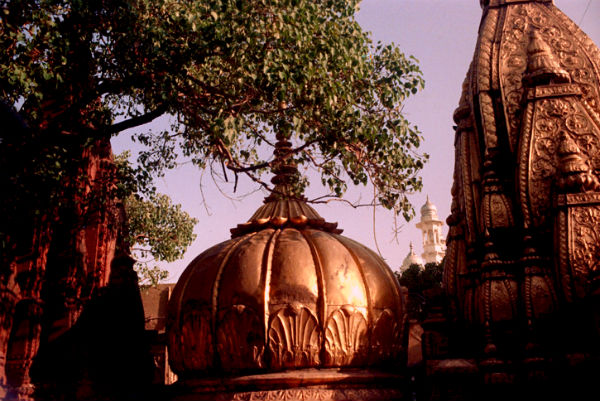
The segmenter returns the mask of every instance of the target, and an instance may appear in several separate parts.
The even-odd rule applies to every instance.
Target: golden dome
[[[213,376],[250,370],[267,372],[293,368],[338,367],[364,367],[389,363],[403,363],[406,356],[405,313],[400,287],[383,259],[363,245],[343,236],[335,223],[328,223],[312,208],[303,201],[285,196],[270,196],[249,221],[232,230],[232,238],[203,252],[185,270],[174,289],[169,306],[169,324],[168,339],[170,363],[174,371],[183,377]],[[279,185],[274,190],[286,193],[285,188]]]
[[[404,309],[400,289],[390,269],[380,257],[364,246],[339,234],[335,224],[327,223],[305,202],[291,200],[280,200],[263,205],[249,222],[233,230],[233,238],[208,249],[191,262],[176,285],[170,303],[169,357],[173,370],[178,374],[233,372],[244,370],[276,370],[290,368],[366,366],[401,360],[405,356]]]

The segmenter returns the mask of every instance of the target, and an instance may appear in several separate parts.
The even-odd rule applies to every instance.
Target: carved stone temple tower
[[[422,231],[423,251],[422,258],[424,263],[437,263],[441,262],[445,254],[446,249],[445,240],[442,233],[443,222],[439,219],[435,205],[427,198],[426,202],[421,209],[421,220],[415,226]]]
[[[168,340],[170,365],[179,378],[175,400],[366,400],[398,400],[404,398],[404,379],[399,373],[406,364],[407,337],[405,308],[401,290],[390,269],[379,256],[362,245],[341,235],[336,223],[328,223],[300,197],[293,194],[291,182],[298,172],[288,158],[291,143],[278,136],[273,193],[248,221],[231,230],[232,238],[203,252],[185,270],[172,293],[168,314]]]
[[[599,369],[600,318],[600,51],[588,37],[549,0],[481,0],[483,12],[475,54],[463,86],[463,92],[453,118],[456,122],[454,183],[444,278],[446,299],[425,323],[424,348],[428,376],[433,388],[451,388],[482,392],[471,399],[493,399],[494,395],[505,397],[499,389],[513,392],[518,388],[526,388],[531,399],[588,399],[585,392],[594,386]],[[467,399],[467,391],[460,390],[458,399]]]

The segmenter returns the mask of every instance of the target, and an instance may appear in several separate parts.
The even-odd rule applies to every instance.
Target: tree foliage
[[[137,195],[130,195],[125,201],[125,209],[127,213],[128,236],[127,241],[132,247],[132,253],[137,260],[135,268],[140,278],[140,284],[154,286],[168,277],[168,272],[154,263],[161,261],[171,262],[183,257],[185,251],[195,238],[193,230],[197,220],[181,209],[181,204],[173,205],[170,198],[163,194],[156,194],[144,199]]]
[[[258,0],[253,2],[234,0],[101,0],[79,1],[43,0],[13,0],[2,5],[0,41],[0,85],[3,100],[20,106],[19,112],[31,124],[34,138],[19,138],[17,146],[39,142],[41,148],[33,156],[39,169],[33,173],[54,189],[74,161],[74,150],[129,128],[140,127],[159,116],[169,114],[170,128],[157,132],[139,128],[134,138],[148,147],[141,154],[137,178],[148,182],[149,177],[175,165],[179,154],[203,168],[216,163],[235,176],[243,173],[266,185],[260,177],[273,162],[271,152],[261,151],[264,145],[273,145],[274,130],[290,136],[295,146],[293,153],[299,164],[316,166],[333,196],[342,196],[347,184],[375,184],[379,203],[409,217],[414,213],[405,195],[422,186],[417,175],[427,157],[415,152],[422,139],[419,131],[402,116],[402,102],[423,87],[423,78],[414,58],[406,57],[395,45],[373,45],[354,17],[359,0]]]
[[[399,280],[400,284],[407,287],[410,292],[421,293],[426,290],[434,288],[441,288],[441,286],[443,275],[443,263],[428,263],[423,267],[416,264],[412,264],[400,275]]]
[[[440,263],[428,263],[424,266],[413,264],[401,273],[394,272],[401,285],[408,289],[408,312],[410,317],[421,321],[426,311],[427,305],[427,299],[426,295],[429,290],[440,289],[442,285],[444,261]]]
[[[128,241],[134,248],[140,251],[143,258],[149,256],[161,261],[172,262],[182,257],[186,249],[194,239],[193,229],[198,220],[191,217],[181,209],[181,204],[173,205],[170,198],[163,194],[157,194],[144,199],[136,195],[130,195],[125,201],[125,208],[127,212],[127,221],[129,226]]]
[[[129,244],[132,255],[136,258],[137,262],[134,267],[139,277],[141,286],[155,286],[168,278],[168,271],[160,267],[156,262],[172,262],[183,257],[186,250],[196,237],[193,231],[198,221],[183,210],[180,204],[173,204],[171,199],[166,195],[152,192],[148,193],[141,192],[143,188],[133,175],[134,170],[128,160],[130,153],[124,152],[115,158],[118,169],[120,197],[124,199],[124,205],[127,219],[126,224],[125,243]]]

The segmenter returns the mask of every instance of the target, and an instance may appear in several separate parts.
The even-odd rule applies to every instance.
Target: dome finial
[[[307,200],[302,196],[303,188],[300,184],[300,174],[294,161],[292,156],[293,152],[289,139],[289,135],[283,132],[279,129],[276,135],[277,141],[274,151],[274,161],[272,165],[272,172],[275,174],[271,181],[274,185],[270,195],[265,198],[265,203],[283,199],[294,199]]]
[[[264,203],[246,223],[239,224],[236,228],[230,230],[233,237],[241,236],[251,231],[258,231],[268,227],[281,228],[285,226],[302,227],[310,227],[324,231],[339,234],[344,230],[337,228],[337,223],[325,221],[312,207],[307,204],[307,199],[302,195],[304,186],[299,172],[293,158],[294,151],[289,140],[290,127],[282,120],[278,128],[276,136],[277,140],[274,151],[274,159],[271,164],[274,175],[271,181],[274,185],[269,195],[264,199]],[[286,108],[284,104],[281,108]]]

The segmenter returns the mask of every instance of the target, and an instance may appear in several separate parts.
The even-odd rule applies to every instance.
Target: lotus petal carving
[[[316,318],[309,309],[302,307],[295,307],[288,305],[277,312],[271,319],[269,331],[269,347],[271,358],[271,365],[273,369],[318,366],[320,361],[319,354],[321,339],[321,331]]]
[[[367,321],[361,312],[349,305],[345,305],[331,314],[326,325],[325,334],[326,366],[353,366],[363,364],[367,357],[368,341]]]

